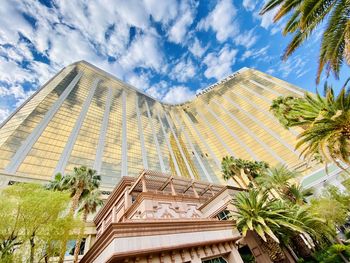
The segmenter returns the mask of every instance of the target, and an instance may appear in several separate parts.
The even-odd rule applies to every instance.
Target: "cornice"
[[[140,250],[131,252],[114,254],[105,262],[108,263],[119,262],[118,260],[122,259],[126,257],[130,258],[131,257],[138,257],[159,252],[164,253],[171,251],[178,250],[183,250],[195,247],[197,248],[199,247],[203,247],[214,244],[227,243],[234,242],[240,239],[242,237],[237,237],[225,239],[214,240],[203,242],[198,242],[182,245],[173,246],[166,248],[162,248],[161,252],[159,249],[149,250]]]
[[[149,236],[156,235],[172,234],[211,231],[230,229],[234,230],[235,224],[233,221],[227,221],[211,220],[205,219],[207,220],[165,220],[167,221],[157,220],[152,221],[150,220],[144,221],[115,223],[111,223],[96,241],[80,262],[82,263],[87,262],[92,262],[97,256],[99,252],[103,251],[114,238],[127,237]],[[239,234],[237,238],[241,238]]]

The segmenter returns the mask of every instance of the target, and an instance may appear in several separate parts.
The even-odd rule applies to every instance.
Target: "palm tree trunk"
[[[268,236],[267,235],[267,240],[266,242],[264,241],[259,237],[261,240],[262,241],[261,246],[262,250],[270,257],[271,261],[276,262],[285,262],[283,261],[287,258],[286,257],[280,245],[270,237]]]
[[[345,41],[344,54],[345,60],[348,65],[350,65],[350,23],[348,22],[347,24],[345,36]]]
[[[73,216],[78,206],[79,202],[79,200],[83,192],[83,188],[81,187],[79,187],[72,198],[72,205],[69,212],[70,215]],[[66,251],[68,240],[67,236],[68,234],[66,231],[64,234],[64,237],[62,241],[62,244],[59,257],[58,263],[63,263]]]
[[[242,174],[242,170],[241,170],[237,173],[237,177],[239,178],[243,185],[246,190],[248,187],[247,183],[245,182],[243,177]]]
[[[312,252],[310,248],[307,245],[300,235],[301,234],[297,234],[293,236],[292,236],[291,240],[292,240],[294,247],[295,245],[296,250],[298,253],[298,255],[304,259],[309,258],[312,256]]]
[[[250,181],[253,185],[253,186],[257,188],[258,186],[254,178],[252,178],[254,177],[249,174],[246,174],[246,175]]]
[[[238,177],[242,183],[244,189],[248,189],[248,185],[244,180],[244,179],[240,174]]]
[[[241,184],[240,182],[239,184],[239,182],[235,177],[234,175],[232,178],[231,176],[232,179],[239,188],[243,188]]]
[[[72,205],[70,211],[70,212],[73,216],[75,212],[78,207],[79,201],[84,189],[81,187],[79,188],[78,188],[76,192],[72,198]]]
[[[87,222],[87,214],[88,216],[87,210],[84,210],[83,215],[83,223],[84,223],[80,229],[80,232],[78,238],[76,242],[76,245],[74,251],[74,261],[72,262],[76,263],[78,262],[78,258],[81,244],[82,238],[82,237],[84,234],[85,223]]]
[[[29,261],[30,263],[34,263],[34,259],[35,245],[34,239],[35,237],[35,233],[32,233],[31,237],[30,238],[30,256]]]

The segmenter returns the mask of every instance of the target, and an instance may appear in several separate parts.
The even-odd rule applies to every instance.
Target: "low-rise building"
[[[84,263],[117,262],[187,262],[196,263],[203,262],[207,263],[218,262],[243,262],[239,253],[237,241],[243,239],[230,216],[235,209],[231,202],[233,196],[238,192],[245,190],[235,187],[218,185],[164,174],[147,170],[143,170],[138,177],[123,177],[93,220],[96,225],[96,237],[89,235],[87,245],[92,245],[80,262]],[[271,262],[261,249],[255,237],[251,236],[242,243],[247,243],[255,257],[257,262]]]

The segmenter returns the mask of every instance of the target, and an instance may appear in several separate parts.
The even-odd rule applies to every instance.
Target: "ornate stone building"
[[[93,221],[96,226],[96,232],[89,235],[86,244],[89,248],[80,263],[121,262],[157,263],[164,262],[175,263],[179,262],[204,263],[218,262],[227,263],[243,263],[238,250],[239,244],[247,243],[255,258],[257,263],[267,263],[271,262],[258,244],[258,239],[251,235],[243,241],[235,226],[235,222],[230,219],[230,215],[235,209],[231,203],[233,196],[243,189],[213,184],[145,170],[137,177],[124,177],[110,195],[103,208],[99,210]],[[290,256],[289,262],[294,262]]]

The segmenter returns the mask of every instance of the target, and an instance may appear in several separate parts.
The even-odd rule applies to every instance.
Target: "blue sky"
[[[280,33],[283,24],[273,24],[271,12],[262,17],[258,15],[264,1],[246,0],[239,1],[223,0],[196,1],[192,0],[175,1],[169,0],[135,0],[121,1],[100,0],[94,1],[74,0],[41,0],[37,1],[25,0],[2,0],[0,7],[0,121],[5,118],[41,85],[63,67],[78,60],[85,60],[105,70],[151,95],[167,103],[180,103],[193,97],[195,92],[208,86],[243,67],[255,68],[290,82],[310,91],[315,91],[315,79],[321,32],[316,32],[309,41],[284,63],[280,57],[289,40]],[[343,67],[339,86],[345,80],[348,69]],[[335,82],[331,76],[330,81]]]

